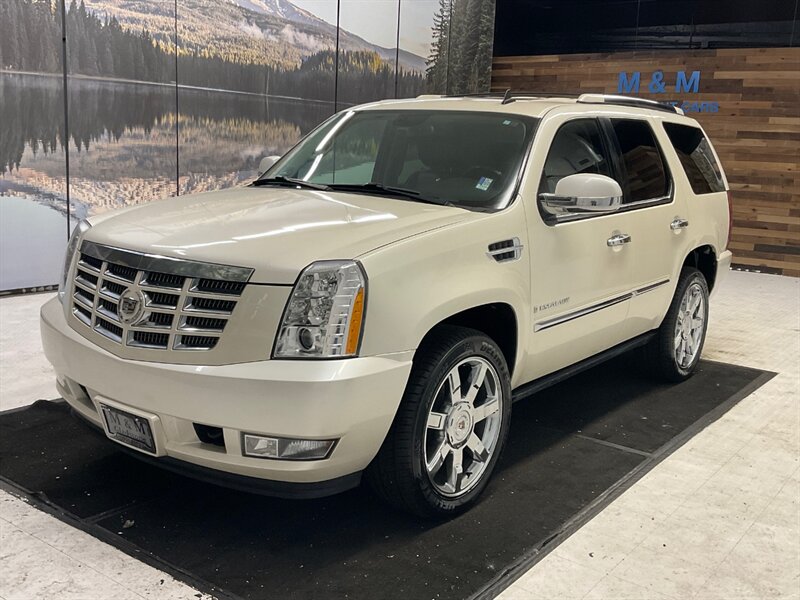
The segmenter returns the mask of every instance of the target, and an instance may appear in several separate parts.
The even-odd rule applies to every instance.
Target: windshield
[[[273,178],[278,183],[292,180],[327,186],[331,189],[375,194],[407,200],[456,205],[467,209],[488,210],[502,208],[508,203],[537,121],[530,117],[484,112],[429,110],[367,110],[342,112],[317,128],[261,177],[257,184],[266,184]]]

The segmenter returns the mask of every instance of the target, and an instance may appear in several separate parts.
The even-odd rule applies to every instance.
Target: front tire
[[[389,503],[402,510],[423,516],[452,516],[464,511],[475,502],[485,488],[497,462],[507,437],[511,408],[510,376],[503,354],[492,339],[473,329],[442,325],[429,336],[417,352],[405,392],[393,424],[378,454],[367,471],[367,479],[376,493]]]
[[[691,267],[684,267],[681,272],[674,297],[666,315],[654,338],[644,348],[643,357],[646,366],[657,378],[671,382],[679,382],[688,379],[695,371],[703,349],[708,324],[709,290],[704,275],[698,270]]]

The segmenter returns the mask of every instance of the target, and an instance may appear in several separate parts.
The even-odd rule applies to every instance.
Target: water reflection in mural
[[[52,76],[26,76],[2,72],[0,76],[0,290],[4,290],[52,285],[58,281],[68,232],[64,148],[65,138],[62,79]]]
[[[180,194],[212,190],[252,181],[261,158],[270,155],[282,155],[302,136],[332,113],[332,105],[327,102],[262,97],[223,92],[210,92],[194,90],[181,90],[180,103]]]

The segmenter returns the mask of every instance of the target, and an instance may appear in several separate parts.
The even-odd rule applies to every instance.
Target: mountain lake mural
[[[339,109],[376,99],[414,96],[424,93],[463,93],[489,90],[495,0],[246,0],[64,0],[66,31],[62,32],[62,0],[3,0],[0,4],[0,292],[48,288],[57,283],[69,230],[82,218],[114,209],[184,194],[247,184],[254,179],[261,157],[285,152],[316,125]]]

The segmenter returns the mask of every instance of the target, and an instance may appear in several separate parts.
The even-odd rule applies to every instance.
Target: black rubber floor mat
[[[493,595],[668,454],[772,376],[759,370],[705,361],[691,380],[675,386],[656,385],[631,373],[622,359],[592,370],[515,405],[509,443],[495,476],[481,502],[466,514],[448,522],[425,522],[390,510],[363,488],[327,499],[300,501],[278,500],[210,486],[141,463],[70,415],[65,402],[38,402],[25,409],[0,413],[0,473],[6,488],[26,496],[51,513],[217,596],[248,598],[455,598]]]

